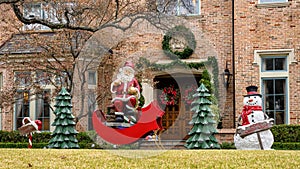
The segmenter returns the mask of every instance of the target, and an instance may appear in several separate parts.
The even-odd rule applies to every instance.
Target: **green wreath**
[[[196,45],[195,37],[193,33],[187,28],[185,26],[179,25],[180,26],[175,26],[175,27],[169,30],[163,38],[162,45],[162,49],[163,49],[165,54],[172,59],[185,59],[192,55],[195,49]],[[170,43],[173,43],[171,42],[178,38],[180,38],[185,42],[181,42],[181,50],[174,49],[173,44],[171,47]]]

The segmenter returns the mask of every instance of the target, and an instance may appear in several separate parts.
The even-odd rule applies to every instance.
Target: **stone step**
[[[139,149],[150,150],[154,150],[171,149],[187,149],[184,147],[185,141],[183,140],[163,140],[157,141],[159,140],[153,141],[142,140],[139,145]]]

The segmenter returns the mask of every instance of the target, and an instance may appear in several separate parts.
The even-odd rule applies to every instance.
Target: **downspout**
[[[235,38],[234,33],[235,31],[234,22],[235,24],[234,19],[234,13],[235,15],[234,8],[235,10],[234,5],[234,0],[232,0],[232,82],[233,88],[232,86],[233,94],[233,99],[232,97],[233,103],[233,126],[235,129],[236,125],[236,112],[235,95]]]

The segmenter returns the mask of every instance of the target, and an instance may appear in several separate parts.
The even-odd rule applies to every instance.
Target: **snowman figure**
[[[262,95],[257,93],[257,86],[248,86],[246,89],[248,94],[244,96],[243,105],[244,103],[243,110],[238,121],[242,120],[242,124],[237,127],[237,131],[234,137],[234,144],[237,149],[246,150],[253,150],[258,149],[267,150],[271,149],[274,139],[272,132],[270,130],[273,124],[274,119],[268,117],[262,110]]]

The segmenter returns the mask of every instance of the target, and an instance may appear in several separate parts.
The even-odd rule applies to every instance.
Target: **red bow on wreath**
[[[160,96],[160,99],[162,103],[166,105],[170,105],[172,106],[178,103],[179,95],[178,89],[176,89],[175,90],[174,85],[171,85],[171,86],[163,88],[163,90]]]
[[[197,89],[197,86],[195,85],[187,85],[189,86],[185,87],[183,99],[184,100],[186,104],[190,105],[193,101],[194,100],[193,96],[195,93]]]

